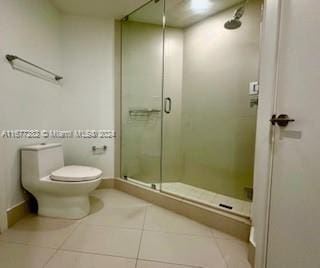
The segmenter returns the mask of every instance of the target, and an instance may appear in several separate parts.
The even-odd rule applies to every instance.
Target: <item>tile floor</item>
[[[0,267],[9,268],[36,268],[40,267],[61,268],[106,268],[185,268],[189,267],[218,268],[250,268],[247,258],[247,244],[219,231],[215,230],[184,217],[114,189],[101,189],[94,192],[92,196],[92,210],[89,216],[79,221],[45,218],[32,215],[22,220],[4,233],[0,235]]]

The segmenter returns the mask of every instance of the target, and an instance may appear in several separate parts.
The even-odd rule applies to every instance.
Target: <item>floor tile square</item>
[[[116,227],[126,228],[141,229],[143,228],[144,219],[146,210],[146,206],[133,206],[131,207],[122,207],[118,208],[108,207],[104,207],[97,211],[93,212],[85,218],[82,222],[87,224]]]
[[[117,257],[98,255],[81,253],[64,251],[58,251],[45,267],[46,268],[70,268],[74,267],[79,268],[104,268],[108,267],[121,268],[135,268],[136,260],[134,259],[129,259]]]
[[[220,249],[227,263],[229,268],[250,268],[251,266],[249,262],[248,261],[248,244],[244,242],[239,240],[221,239],[217,239],[217,242]]]
[[[141,199],[135,197],[123,192],[115,190],[116,189],[98,189],[91,194],[91,196],[100,199],[103,203],[105,208],[106,207],[112,207],[116,208],[123,207],[128,207],[145,205],[150,205],[150,203]]]
[[[238,240],[238,238],[233,236],[229,234],[213,228],[211,228],[211,231],[213,235],[216,239],[223,239],[234,240]]]
[[[139,257],[140,259],[157,261],[161,262],[197,266],[212,268],[226,268],[226,264],[214,239],[200,236],[158,232],[144,231],[142,238]]]
[[[128,229],[114,228],[103,226],[80,224],[79,226],[70,236],[65,242],[61,249],[79,251],[89,253],[103,254],[108,255],[124,257],[131,258],[136,258],[138,252],[141,235],[141,230]]]
[[[12,227],[0,235],[0,240],[5,241],[21,243],[38,246],[53,248],[58,248],[76,227],[79,223],[79,221],[61,219],[41,217],[34,215],[30,215],[17,223]]]
[[[189,234],[198,235],[211,236],[210,228],[188,218],[170,211],[157,206],[149,206],[147,209],[144,229],[146,230],[167,232],[171,232]]]
[[[0,267],[7,268],[40,268],[44,266],[44,265],[54,253],[55,251],[54,249],[44,248],[26,245],[0,241]]]

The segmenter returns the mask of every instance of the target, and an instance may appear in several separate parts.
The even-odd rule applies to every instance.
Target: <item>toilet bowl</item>
[[[63,150],[61,144],[41,144],[23,147],[21,151],[22,175],[22,186],[35,197],[38,203],[38,214],[42,216],[72,219],[79,219],[89,214],[90,209],[89,194],[97,188],[101,181],[102,171],[96,168],[81,166],[64,166]]]

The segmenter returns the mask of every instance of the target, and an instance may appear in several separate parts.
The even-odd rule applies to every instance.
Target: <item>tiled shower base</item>
[[[211,207],[237,215],[243,217],[250,219],[251,215],[251,202],[229,197],[224,195],[219,194],[186,184],[179,182],[169,182],[165,183],[162,183],[161,191],[168,194],[187,200]],[[155,185],[157,190],[160,190],[160,183],[153,183],[153,184],[141,182],[134,179],[128,178],[131,182],[137,183],[144,186],[151,187],[151,185]]]
[[[161,191],[182,198],[208,206],[220,209],[224,211],[227,211],[233,214],[245,217],[250,219],[251,211],[251,202],[241,200],[233,198],[219,194],[199,188],[182,183],[178,182],[170,182],[168,183],[162,183]],[[157,184],[157,189],[159,186]]]

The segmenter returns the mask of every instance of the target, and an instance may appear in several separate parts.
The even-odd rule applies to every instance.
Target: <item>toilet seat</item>
[[[89,181],[94,180],[98,178],[102,175],[102,171],[96,168],[84,166],[65,166],[51,173],[50,178],[50,179],[54,181],[69,182],[76,182]]]

